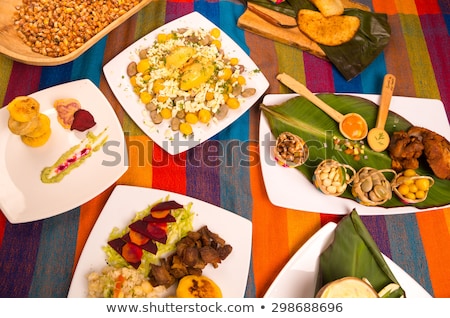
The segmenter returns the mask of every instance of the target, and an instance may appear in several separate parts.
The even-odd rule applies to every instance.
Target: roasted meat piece
[[[440,135],[432,131],[425,128],[419,127],[413,127],[408,130],[408,135],[412,138],[417,138],[421,140],[424,147],[424,155],[429,165],[433,172],[438,178],[445,179],[450,179],[450,143],[447,139]]]
[[[419,158],[424,157],[436,177],[443,179],[450,179],[450,144],[448,140],[442,136],[428,129],[422,127],[412,126],[407,132],[403,131],[394,132],[388,149],[392,162],[392,168],[398,172],[407,169],[417,169],[419,166]]]
[[[409,136],[407,132],[403,131],[399,131],[393,133],[388,149],[390,156],[392,160],[392,168],[398,172],[407,169],[417,169],[419,166],[419,162],[418,158],[422,155],[424,147],[422,143],[418,138]]]

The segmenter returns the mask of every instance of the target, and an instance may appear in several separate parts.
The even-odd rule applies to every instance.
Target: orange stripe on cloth
[[[72,271],[74,271],[77,265],[79,258],[87,240],[92,229],[112,191],[115,185],[113,185],[93,199],[84,204],[80,208],[80,215],[78,229],[76,248],[74,260],[74,265]]]
[[[421,234],[422,242],[427,260],[429,273],[434,293],[434,297],[443,297],[448,298],[450,295],[447,291],[450,284],[450,277],[446,274],[448,266],[450,263],[450,251],[445,244],[450,241],[449,225],[450,215],[450,208],[449,208],[425,212],[427,213],[417,213],[416,216],[419,229]]]
[[[291,256],[295,254],[300,247],[316,232],[321,228],[321,218],[319,213],[315,213],[296,210],[287,209],[287,215],[288,223],[287,221],[288,238],[290,253]]]
[[[138,186],[143,187],[152,187],[152,156],[153,142],[146,136],[141,135],[139,136],[128,135],[126,139],[128,151],[128,169],[122,177],[118,181],[119,184]]]
[[[287,213],[285,209],[273,206],[267,196],[261,172],[260,166],[256,165],[250,168],[250,180],[253,202],[252,220],[253,226],[253,244],[252,251],[254,276],[256,292],[256,297],[263,297],[268,288],[289,259],[290,255],[289,242],[288,234],[286,230],[287,226]]]
[[[384,0],[372,0],[373,7],[375,12],[386,13],[391,15],[400,13],[403,14],[413,14],[417,15],[417,9],[414,0],[392,0],[388,1]]]

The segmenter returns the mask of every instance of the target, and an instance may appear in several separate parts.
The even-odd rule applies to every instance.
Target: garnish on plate
[[[56,109],[58,122],[62,125],[63,128],[73,130],[84,131],[93,127],[96,125],[93,115],[88,111],[82,108],[81,104],[77,99],[71,98],[66,98],[62,99],[59,99],[54,102],[54,108]]]
[[[53,165],[44,168],[41,172],[41,181],[44,183],[54,183],[59,182],[73,170],[78,167],[95,152],[101,149],[101,148],[109,136],[105,135],[107,128],[106,128],[96,136],[90,131],[87,133],[86,138],[82,140],[79,144],[73,146],[63,154],[60,157]]]

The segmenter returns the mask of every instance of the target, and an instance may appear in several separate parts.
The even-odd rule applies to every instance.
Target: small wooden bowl
[[[425,201],[426,200],[429,190],[432,186],[434,184],[434,180],[432,177],[428,176],[424,176],[418,175],[407,177],[404,176],[403,173],[399,173],[392,183],[392,188],[394,192],[404,204],[414,204]],[[427,191],[425,191],[425,194],[423,198],[418,199],[414,199],[408,198],[401,194],[398,189],[400,186],[406,182],[410,181],[414,182],[420,179],[428,179],[429,181],[429,187]]]
[[[150,3],[153,0],[143,0],[129,11],[111,23],[90,39],[79,48],[72,52],[64,56],[58,57],[51,57],[33,52],[31,48],[22,41],[14,27],[14,21],[13,16],[16,11],[16,7],[22,5],[22,0],[2,0],[0,3],[0,53],[4,54],[12,59],[26,64],[40,66],[54,66],[70,62],[78,57],[110,32],[116,28],[141,9]]]
[[[297,167],[303,164],[307,160],[309,155],[309,151],[308,147],[305,142],[302,138],[296,135],[289,132],[283,132],[277,138],[275,147],[273,149],[273,154],[277,163],[284,167],[288,167],[292,168]],[[290,160],[279,151],[280,146],[281,146],[285,139],[286,138],[290,139],[298,145],[298,149],[296,149],[295,160]]]

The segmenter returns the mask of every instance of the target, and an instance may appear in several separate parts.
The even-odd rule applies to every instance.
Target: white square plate
[[[330,221],[311,237],[294,255],[280,272],[263,297],[270,298],[315,298],[315,293],[319,267],[319,258],[321,254],[333,241],[335,229],[337,224]],[[427,298],[431,297],[427,291],[390,259],[383,255],[387,264],[391,270],[398,282],[405,292],[407,298]]]
[[[270,149],[275,143],[275,138],[271,132],[269,125],[265,116],[261,113],[260,120],[259,141],[260,145],[262,174],[269,199],[276,206],[312,212],[344,215],[355,209],[362,215],[371,215],[396,214],[427,211],[440,208],[420,209],[410,206],[391,208],[365,206],[353,200],[325,195],[314,187],[312,182],[297,170],[285,168],[276,163]],[[390,105],[390,110],[402,116],[415,125],[428,128],[450,139],[450,128],[443,104],[440,100],[393,96]],[[273,105],[278,105],[298,95],[294,94],[269,94],[264,97],[263,104],[268,106]],[[349,94],[370,100],[377,104],[379,103],[380,95],[360,94]]]
[[[0,208],[11,223],[22,223],[51,217],[70,210],[88,201],[109,187],[123,175],[127,169],[127,155],[123,132],[119,121],[112,107],[100,90],[90,80],[84,79],[52,87],[29,95],[37,100],[40,104],[40,112],[50,117],[52,134],[45,145],[35,148],[25,145],[18,136],[11,133],[8,128],[9,112],[5,106],[0,111]],[[78,167],[73,170],[59,182],[47,184],[41,181],[40,176],[42,169],[53,164],[67,151],[73,146],[78,144],[85,138],[87,131],[83,132],[72,131],[64,128],[58,123],[56,110],[53,105],[55,100],[65,98],[75,98],[80,102],[82,109],[88,110],[94,117],[96,124],[90,131],[97,135],[107,127],[108,140],[103,148],[96,152]]]
[[[173,133],[169,127],[170,121],[165,120],[154,129],[145,124],[143,115],[144,105],[139,101],[138,96],[134,93],[126,71],[128,64],[132,61],[139,61],[138,53],[140,49],[147,48],[152,45],[159,33],[168,33],[179,28],[185,28],[210,30],[218,27],[196,11],[158,28],[134,43],[114,58],[104,66],[104,73],[110,87],[118,100],[127,113],[142,130],[147,135],[157,144],[170,154],[174,155],[185,151],[209,139],[231,124],[247,111],[263,94],[269,86],[268,81],[258,69],[258,67],[250,58],[225,32],[221,30],[222,49],[231,57],[237,57],[242,64],[250,74],[245,73],[247,81],[246,87],[256,88],[256,94],[246,99],[238,109],[230,109],[226,117],[216,123],[212,122],[208,125],[199,123],[193,126],[194,134],[193,139],[187,139],[178,132]]]
[[[103,209],[87,241],[80,258],[72,281],[68,296],[82,298],[88,296],[88,286],[87,275],[92,271],[100,272],[102,268],[106,266],[105,254],[101,247],[106,245],[110,233],[114,227],[122,228],[128,225],[138,212],[144,210],[147,206],[167,197],[183,205],[193,203],[191,210],[194,214],[193,229],[197,230],[206,224],[211,231],[216,233],[232,246],[233,250],[225,260],[215,269],[210,264],[203,270],[204,274],[216,282],[222,291],[223,297],[228,298],[240,298],[244,296],[247,284],[250,262],[252,238],[252,224],[249,220],[229,211],[202,201],[183,195],[161,190],[140,187],[119,185],[115,188]]]

